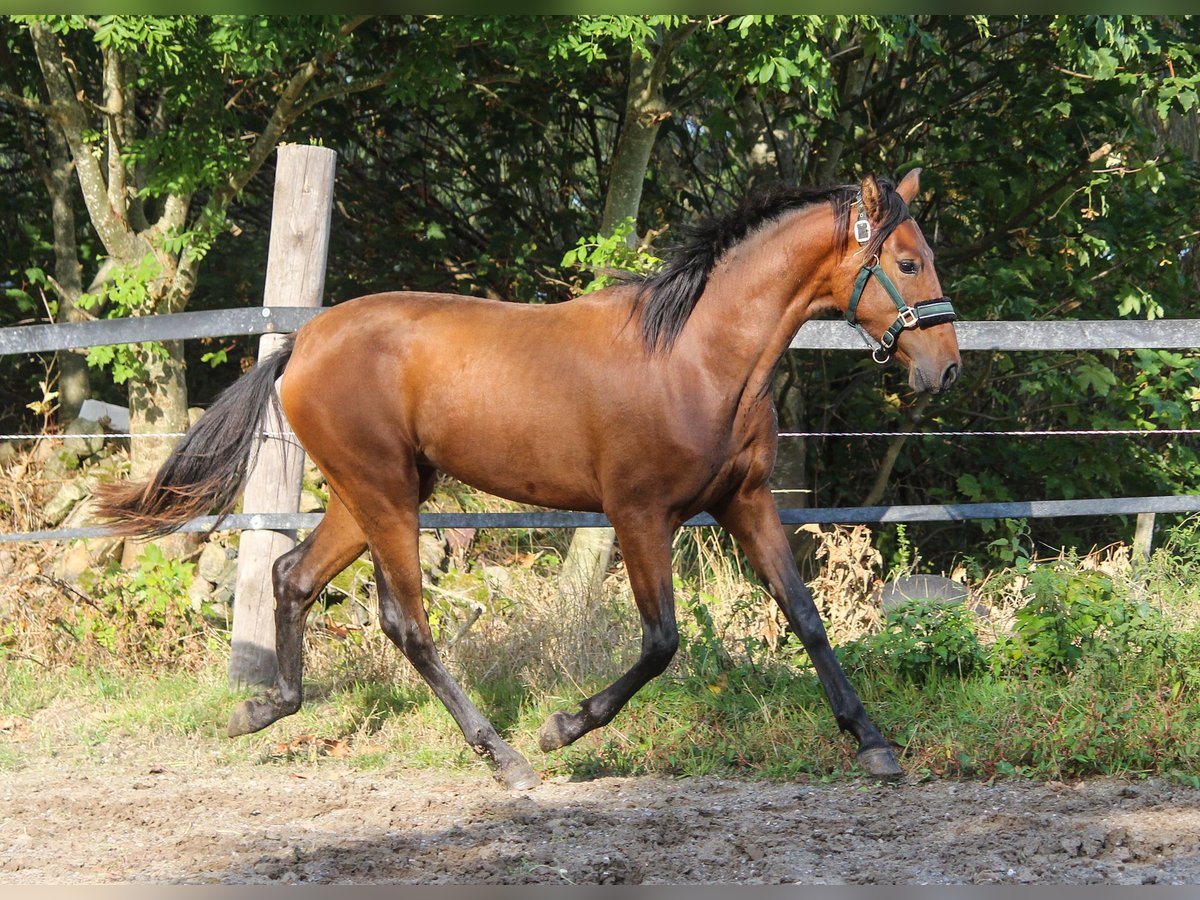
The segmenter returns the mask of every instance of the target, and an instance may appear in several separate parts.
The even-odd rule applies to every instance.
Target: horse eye
[[[903,274],[914,275],[918,272],[918,264],[912,260],[900,260],[898,263],[898,268]]]

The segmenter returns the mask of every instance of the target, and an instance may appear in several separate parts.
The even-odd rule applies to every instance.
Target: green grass
[[[26,722],[24,740],[0,742],[0,768],[18,767],[35,754],[95,759],[141,747],[160,753],[192,753],[225,765],[345,765],[368,771],[402,767],[484,773],[487,768],[468,750],[451,717],[421,685],[344,682],[331,689],[314,675],[311,700],[296,714],[255,735],[229,740],[223,732],[230,709],[245,695],[225,688],[223,671],[215,666],[195,676],[70,670],[49,674],[21,661],[7,661],[0,683],[0,718],[14,716]],[[887,673],[859,681],[860,695],[882,732],[899,745],[900,760],[911,777],[1026,777],[1059,779],[1100,775],[1167,775],[1189,780],[1200,768],[1200,696],[1194,687],[1172,687],[1168,671],[1088,667],[1058,676],[936,675],[919,684]],[[556,685],[536,699],[497,685],[473,693],[476,701],[544,774],[583,778],[607,775],[716,775],[788,780],[856,776],[853,741],[838,733],[814,675],[787,665],[739,666],[702,678],[679,665],[645,688],[609,726],[560,751],[544,755],[536,747],[536,730],[551,711],[576,706],[576,688]],[[347,754],[334,758],[305,736],[339,743]]]
[[[1002,642],[976,641],[973,618],[941,609],[905,608],[873,635],[838,649],[871,718],[896,747],[910,777],[1066,779],[1098,775],[1165,776],[1196,784],[1200,770],[1200,620],[1192,586],[1200,582],[1200,534],[1185,530],[1133,584],[1082,571],[1072,560],[1060,561],[1029,578],[1031,597]],[[561,610],[535,618],[505,595],[505,611],[486,620],[493,631],[446,654],[473,699],[507,739],[547,776],[586,778],[602,775],[717,775],[787,780],[855,777],[854,742],[838,732],[819,683],[795,640],[776,648],[727,631],[705,605],[713,595],[681,586],[682,649],[667,673],[642,689],[611,724],[550,755],[538,750],[535,736],[545,718],[601,688],[627,667],[636,640],[605,625],[607,615],[630,615],[624,606],[591,610],[585,626],[599,629],[560,646],[558,657],[542,657],[528,637],[565,627]],[[301,711],[257,734],[230,740],[224,735],[229,713],[247,694],[227,688],[224,654],[200,647],[182,672],[167,662],[124,664],[112,653],[94,653],[73,664],[36,664],[37,646],[10,654],[0,648],[0,769],[18,767],[40,757],[95,759],[119,755],[245,766],[312,765],[377,770],[410,767],[485,774],[487,767],[468,749],[452,718],[374,628],[338,640],[314,628],[308,638],[307,700]],[[574,647],[604,648],[582,676]]]

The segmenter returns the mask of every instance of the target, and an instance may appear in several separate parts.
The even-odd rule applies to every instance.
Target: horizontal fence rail
[[[49,352],[115,344],[294,332],[323,309],[287,307],[252,307],[61,324],[21,326],[0,329],[0,355]],[[1127,321],[1123,320],[1081,321],[959,322],[955,325],[960,349],[968,351],[1014,351],[1178,349],[1200,348],[1200,320]],[[784,525],[819,524],[874,524],[1012,518],[1041,518],[1200,512],[1200,495],[929,505],[779,509]],[[421,513],[420,528],[574,528],[607,527],[611,523],[600,513],[548,511],[500,513]],[[185,532],[260,530],[288,532],[314,528],[323,516],[318,513],[240,515],[195,518],[178,530]],[[866,350],[863,340],[841,321],[822,320],[805,323],[791,342],[791,350]],[[110,536],[106,528],[101,526],[0,534],[0,543],[104,538]],[[686,526],[715,525],[711,517],[703,514],[687,521]],[[897,436],[891,433],[810,435],[815,436]]]
[[[261,307],[181,313],[52,325],[19,326],[0,329],[0,355],[51,352],[95,346],[155,341],[293,332],[323,310],[289,307]],[[1200,320],[1166,319],[1153,321],[1129,321],[1125,320],[1013,322],[969,321],[956,323],[959,348],[968,351],[1027,351],[1129,349],[1189,349],[1200,347]],[[865,350],[864,341],[841,321],[819,320],[806,323],[792,340],[791,349],[822,350]]]
[[[1047,501],[814,508],[780,508],[780,518],[784,525],[823,524],[876,524],[1016,518],[1043,518],[1200,512],[1200,495],[1182,495]],[[427,530],[455,528],[579,528],[610,527],[610,521],[601,513],[546,511],[494,513],[466,512],[420,513],[420,528]],[[288,514],[236,514],[220,518],[212,516],[194,518],[177,530],[188,533],[207,533],[215,531],[262,530],[286,532],[316,528],[324,516],[319,513]],[[0,535],[0,543],[103,538],[111,536],[103,526]],[[702,513],[684,522],[684,527],[712,526],[717,524],[711,516]]]
[[[89,322],[9,327],[0,330],[0,355],[52,352],[71,349],[148,341],[161,341],[292,332],[320,313],[320,309],[289,307],[255,307],[100,320]]]

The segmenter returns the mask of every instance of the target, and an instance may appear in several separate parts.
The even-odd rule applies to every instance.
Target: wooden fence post
[[[1133,546],[1133,560],[1134,564],[1149,562],[1152,552],[1153,542],[1153,534],[1155,526],[1155,513],[1138,513]]]
[[[322,302],[329,239],[336,152],[319,146],[287,145],[278,147],[272,217],[263,306],[320,306]],[[295,546],[295,534],[252,529],[241,534],[233,609],[232,644],[228,675],[232,686],[272,685],[276,674],[274,603],[271,572],[275,558]],[[293,440],[272,438],[264,440],[244,492],[243,511],[248,514],[297,512],[305,453]],[[283,335],[264,333],[259,342],[259,360],[281,346]],[[261,426],[267,431],[286,430],[270,416]]]

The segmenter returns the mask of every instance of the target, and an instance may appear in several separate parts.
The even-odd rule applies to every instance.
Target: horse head
[[[850,210],[848,248],[835,277],[841,289],[836,292],[847,300],[842,308],[848,322],[857,328],[870,343],[879,342],[873,357],[882,364],[894,356],[909,368],[909,382],[915,391],[937,393],[950,387],[959,375],[961,362],[954,326],[955,314],[950,301],[943,296],[931,249],[907,208],[919,189],[920,168],[911,170],[894,189],[889,182],[866,175]]]

